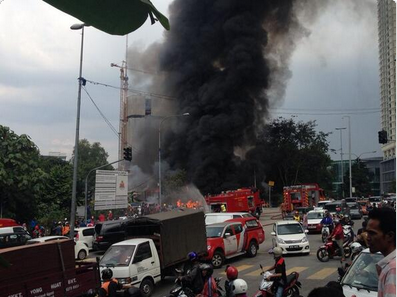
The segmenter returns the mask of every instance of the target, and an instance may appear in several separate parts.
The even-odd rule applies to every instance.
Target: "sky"
[[[302,20],[308,34],[298,44],[291,58],[290,68],[292,76],[287,85],[285,98],[275,100],[270,113],[273,118],[281,116],[303,121],[316,120],[318,131],[331,132],[329,139],[331,150],[341,150],[340,135],[334,128],[349,126],[346,115],[350,115],[352,153],[365,157],[382,156],[376,132],[380,130],[380,112],[376,0],[337,0],[319,12],[316,18],[310,21]],[[0,0],[0,109],[0,125],[7,126],[17,134],[28,134],[44,156],[51,152],[63,152],[70,158],[73,149],[76,129],[76,114],[81,31],[71,31],[70,26],[80,21],[60,11],[40,0]],[[90,96],[117,131],[119,124],[119,89],[86,83],[88,95],[83,89],[81,110],[80,139],[85,138],[92,142],[100,142],[109,154],[109,161],[117,160],[118,142],[117,136],[99,114],[91,101]],[[86,27],[84,38],[83,75],[85,79],[119,87],[119,69],[109,66],[112,62],[120,65],[125,58],[126,38],[122,36],[113,36],[92,27]],[[128,36],[128,45],[144,48],[154,42],[161,42],[165,29],[158,23],[151,25],[148,19],[143,26]],[[171,0],[151,0],[158,10],[168,16],[167,8]],[[348,153],[348,128],[342,134],[343,152]],[[340,159],[340,152],[330,154],[333,159]],[[362,154],[376,150],[375,154]],[[130,88],[135,83],[130,80]]]

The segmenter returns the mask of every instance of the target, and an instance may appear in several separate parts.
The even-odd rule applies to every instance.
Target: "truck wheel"
[[[212,264],[214,268],[220,268],[223,264],[224,260],[224,256],[222,252],[218,251],[216,251],[213,255],[212,259],[211,260],[211,264]]]
[[[82,260],[86,258],[87,254],[85,250],[80,250],[78,253],[77,259],[78,258],[80,260]]]
[[[257,255],[258,249],[257,245],[255,241],[251,241],[248,248],[247,253],[248,256],[251,257],[255,257]]]
[[[140,288],[142,295],[142,297],[147,297],[151,296],[154,289],[154,284],[152,280],[148,278],[145,278],[141,283]]]

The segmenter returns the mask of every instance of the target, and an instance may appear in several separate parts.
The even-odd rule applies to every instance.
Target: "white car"
[[[320,224],[322,219],[323,219],[325,214],[325,210],[321,209],[322,210],[317,210],[309,211],[307,215],[308,224],[307,228],[309,232],[321,232],[322,228],[321,224]]]
[[[378,290],[378,276],[376,267],[376,263],[380,261],[384,256],[379,252],[374,254],[370,253],[369,249],[365,249],[358,255],[343,277],[340,283],[343,288],[343,292],[345,296],[350,296],[354,295],[358,297],[376,297]]]
[[[320,201],[318,202],[316,207],[314,207],[314,210],[322,210],[326,204],[335,201],[333,200],[323,200],[325,201]]]
[[[308,230],[304,230],[303,226],[299,222],[293,221],[277,221],[273,226],[273,232],[270,233],[273,237],[273,247],[279,247],[283,250],[283,254],[290,254],[303,253],[310,254],[310,248],[308,239],[306,235],[308,232]]]
[[[95,228],[93,227],[82,227],[78,228],[75,228],[74,235],[74,240],[80,242],[84,243],[88,248],[90,250],[94,249],[93,248],[93,245],[95,233]]]
[[[75,252],[75,258],[79,260],[83,260],[84,259],[88,256],[89,252],[88,248],[87,247],[83,242],[75,241],[75,248],[74,246]],[[43,237],[35,238],[27,241],[27,244],[36,244],[45,242],[54,241],[61,239],[70,239],[69,237],[63,236],[45,236]]]

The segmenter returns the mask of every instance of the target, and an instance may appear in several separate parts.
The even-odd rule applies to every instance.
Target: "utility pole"
[[[347,128],[345,127],[341,128],[334,128],[340,132],[340,136],[341,150],[340,148],[341,154],[340,152],[341,158],[341,180],[342,198],[346,197],[345,196],[344,189],[344,178],[343,161],[343,153],[342,136],[342,130],[344,130]]]

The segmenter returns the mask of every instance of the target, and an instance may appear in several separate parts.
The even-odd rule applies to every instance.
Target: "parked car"
[[[75,258],[79,260],[83,260],[84,259],[88,256],[89,252],[88,248],[87,247],[84,243],[79,241],[75,241],[75,247],[74,245],[75,254]],[[69,239],[68,237],[64,236],[46,236],[42,237],[31,239],[27,241],[27,244],[38,244],[40,243],[54,241],[62,239]]]
[[[308,230],[304,230],[302,225],[295,221],[279,221],[273,224],[273,232],[271,232],[273,245],[273,247],[281,247],[283,251],[283,254],[290,254],[303,253],[310,254],[310,248],[308,239],[306,235],[308,232]]]
[[[309,211],[307,217],[308,221],[308,225],[307,228],[310,233],[319,232],[317,233],[321,232],[322,228],[321,221],[324,217],[325,213],[325,210],[321,209],[322,210],[317,210]]]
[[[265,234],[262,226],[256,218],[252,217],[248,218],[241,218],[229,220],[225,222],[212,224],[206,226],[207,242],[207,255],[205,259],[212,262],[211,263],[216,269],[222,266],[225,260],[234,257],[244,254],[246,254],[250,257],[256,257],[259,246],[265,239]]]
[[[360,203],[359,205],[356,201],[355,203],[347,203],[350,209],[350,218],[353,219],[362,219],[363,214],[362,213]]]
[[[341,284],[343,288],[343,292],[345,296],[370,297],[376,297],[378,289],[378,276],[376,267],[376,263],[380,261],[384,256],[379,252],[374,254],[370,253],[369,249],[365,249],[357,256],[341,280],[340,284]]]
[[[30,233],[25,230],[24,230],[22,226],[15,226],[13,227],[4,227],[0,228],[0,248],[5,248],[17,246],[25,245],[27,241],[31,239]]]
[[[253,216],[252,214],[245,212],[222,212],[220,213],[206,213],[205,216],[205,223],[206,225],[215,223],[224,222],[231,219],[240,218],[252,218]]]
[[[337,208],[342,208],[342,201],[338,200],[336,201],[330,202],[326,204],[325,204],[323,208],[329,212],[329,213],[333,215],[337,213]]]
[[[87,246],[89,250],[92,250],[93,249],[93,245],[95,232],[95,228],[93,227],[79,227],[81,228],[76,228],[74,232],[75,233],[74,236],[75,241],[79,241],[83,243]]]

